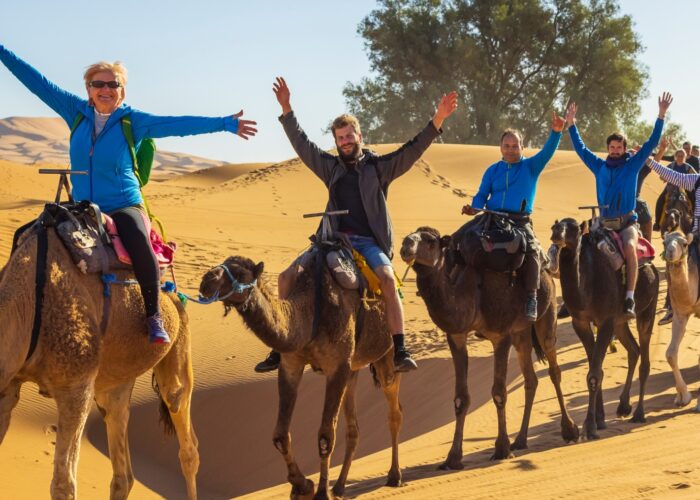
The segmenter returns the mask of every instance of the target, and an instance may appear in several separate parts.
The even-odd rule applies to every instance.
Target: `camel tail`
[[[175,434],[176,430],[169,410],[166,404],[161,395],[159,387],[154,372],[152,375],[152,387],[154,391],[158,396],[160,401],[159,408],[159,422],[163,429],[164,434],[170,436]]]
[[[538,362],[546,362],[545,353],[539,341],[536,332],[534,324],[531,328],[532,343]]]

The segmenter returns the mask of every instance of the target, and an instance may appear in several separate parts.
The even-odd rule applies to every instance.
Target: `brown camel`
[[[130,459],[127,432],[130,398],[136,377],[152,369],[162,398],[161,405],[166,404],[180,443],[180,459],[190,499],[196,498],[196,475],[199,464],[197,441],[190,421],[190,407],[193,384],[187,316],[177,297],[171,294],[162,303],[163,319],[172,344],[149,345],[144,318],[143,301],[137,287],[112,286],[111,310],[105,333],[100,330],[104,303],[102,283],[98,274],[84,275],[79,271],[53,230],[48,230],[48,251],[41,328],[36,350],[27,361],[34,316],[37,239],[35,231],[31,230],[25,234],[0,275],[0,411],[0,444],[8,428],[12,411],[19,399],[21,385],[28,381],[36,383],[41,394],[56,399],[58,418],[51,497],[55,499],[74,499],[77,495],[76,477],[81,439],[93,397],[107,425],[109,453],[113,468],[111,499],[119,499],[128,497],[134,480]]]
[[[628,416],[632,411],[630,403],[630,390],[636,364],[641,352],[641,361],[639,370],[640,384],[639,401],[631,422],[645,422],[644,405],[645,388],[650,369],[649,348],[659,288],[659,274],[653,264],[645,265],[640,269],[635,291],[636,321],[639,340],[638,345],[623,314],[623,301],[625,294],[621,270],[615,271],[608,259],[596,246],[585,222],[580,225],[574,219],[566,218],[553,224],[551,240],[558,249],[558,262],[563,298],[571,315],[573,328],[584,346],[589,364],[587,379],[589,394],[589,404],[584,426],[585,438],[598,439],[597,429],[606,428],[602,394],[603,364],[607,348],[613,336],[617,337],[628,352],[628,373],[617,410],[617,416]],[[597,335],[592,331],[591,323],[597,328]]]
[[[456,383],[455,398],[456,426],[452,446],[445,462],[440,467],[444,469],[461,469],[463,429],[467,411],[470,402],[467,384],[468,355],[466,342],[468,333],[476,330],[494,344],[494,379],[492,394],[498,416],[498,434],[492,459],[512,458],[511,450],[527,448],[527,436],[531,410],[538,382],[531,356],[534,341],[538,355],[545,355],[549,363],[549,375],[555,387],[562,417],[561,424],[562,436],[566,442],[578,441],[578,429],[568,414],[560,386],[561,374],[556,355],[556,307],[554,281],[547,272],[542,272],[538,298],[538,319],[534,325],[528,322],[524,314],[526,293],[522,286],[511,286],[509,275],[485,270],[480,273],[470,266],[465,266],[457,279],[452,279],[446,265],[446,250],[450,242],[450,236],[441,237],[437,229],[423,226],[404,238],[400,253],[405,262],[411,263],[416,273],[418,291],[426,304],[430,317],[446,334],[455,369]],[[509,349],[512,344],[515,348],[524,378],[526,401],[521,428],[514,442],[510,443],[506,427],[506,379]]]
[[[347,428],[345,457],[340,475],[333,488],[333,494],[342,496],[349,470],[358,441],[359,431],[355,409],[355,393],[358,370],[371,363],[375,366],[375,379],[383,389],[389,405],[389,423],[392,440],[392,462],[386,485],[400,486],[401,474],[398,462],[398,436],[402,420],[399,396],[400,375],[394,371],[391,334],[384,320],[382,301],[357,316],[363,306],[358,292],[342,289],[334,280],[324,266],[322,285],[322,306],[317,336],[311,337],[314,306],[314,257],[305,270],[299,274],[287,300],[279,300],[262,275],[264,265],[239,256],[228,257],[223,264],[208,271],[201,280],[200,292],[203,297],[221,297],[227,312],[232,308],[236,309],[252,332],[268,346],[281,353],[281,362],[278,375],[279,397],[278,419],[273,436],[273,444],[283,456],[288,468],[288,480],[292,485],[292,498],[307,497],[314,493],[314,485],[300,470],[293,455],[289,430],[299,385],[305,366],[309,364],[326,376],[326,390],[321,424],[318,434],[318,451],[321,459],[319,485],[314,498],[329,498],[329,460],[334,449],[337,420],[340,406],[343,401]]]
[[[694,250],[694,256],[689,258],[689,248],[693,239],[692,233],[686,237],[679,231],[667,232],[664,238],[664,256],[667,266],[667,277],[669,285],[669,292],[674,313],[672,328],[672,338],[666,352],[666,358],[673,372],[677,393],[674,403],[677,406],[684,406],[691,402],[692,397],[684,380],[678,365],[678,353],[690,316],[700,314],[700,293],[698,287],[699,274],[698,265],[698,249],[696,244]],[[700,395],[695,410],[700,413]]]

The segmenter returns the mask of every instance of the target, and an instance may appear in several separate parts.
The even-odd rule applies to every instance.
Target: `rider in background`
[[[638,176],[651,152],[657,145],[661,137],[666,112],[672,101],[670,93],[665,93],[658,99],[659,113],[650,138],[634,156],[628,152],[626,139],[621,133],[612,133],[607,139],[608,157],[604,160],[598,157],[587,148],[581,138],[575,123],[577,107],[573,101],[569,104],[566,115],[570,136],[575,150],[580,158],[595,176],[598,205],[605,208],[601,208],[601,222],[606,226],[618,232],[623,242],[626,265],[626,294],[623,306],[625,316],[629,319],[636,318],[635,309],[634,292],[637,280],[638,266],[636,251],[638,239],[637,215],[635,211]]]
[[[540,276],[539,247],[534,232],[530,216],[532,212],[538,178],[558,147],[565,121],[553,112],[551,132],[541,151],[529,159],[523,156],[522,136],[517,130],[507,129],[502,133],[500,145],[502,159],[488,168],[483,175],[480,187],[471,204],[462,208],[462,214],[475,215],[484,207],[489,210],[507,212],[518,227],[523,229],[527,235],[527,251],[522,269],[527,297],[525,313],[529,321],[537,321],[537,292]]]

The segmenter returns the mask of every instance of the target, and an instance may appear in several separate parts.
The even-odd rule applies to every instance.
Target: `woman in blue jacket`
[[[95,203],[113,218],[121,238],[132,260],[136,278],[139,283],[144,301],[149,338],[152,343],[168,343],[170,339],[163,327],[159,306],[160,286],[159,268],[143,219],[144,203],[134,169],[129,146],[122,130],[121,119],[126,116],[130,118],[135,144],[137,148],[142,139],[203,134],[222,131],[234,133],[245,139],[256,135],[255,122],[239,119],[243,112],[223,117],[169,116],[155,116],[134,109],[123,103],[127,78],[126,68],[118,62],[112,63],[101,62],[88,67],[84,75],[88,99],[84,99],[62,89],[48,80],[34,68],[0,45],[0,61],[33,93],[63,118],[69,127],[73,127],[79,114],[83,117],[72,133],[70,141],[70,154],[71,170],[85,171],[89,174],[72,176],[73,193],[75,200],[88,200]]]

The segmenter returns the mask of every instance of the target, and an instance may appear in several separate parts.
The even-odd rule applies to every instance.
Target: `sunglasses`
[[[89,83],[90,88],[91,87],[100,89],[106,86],[111,89],[116,89],[121,87],[122,85],[121,83],[115,80],[110,81],[94,80]]]

